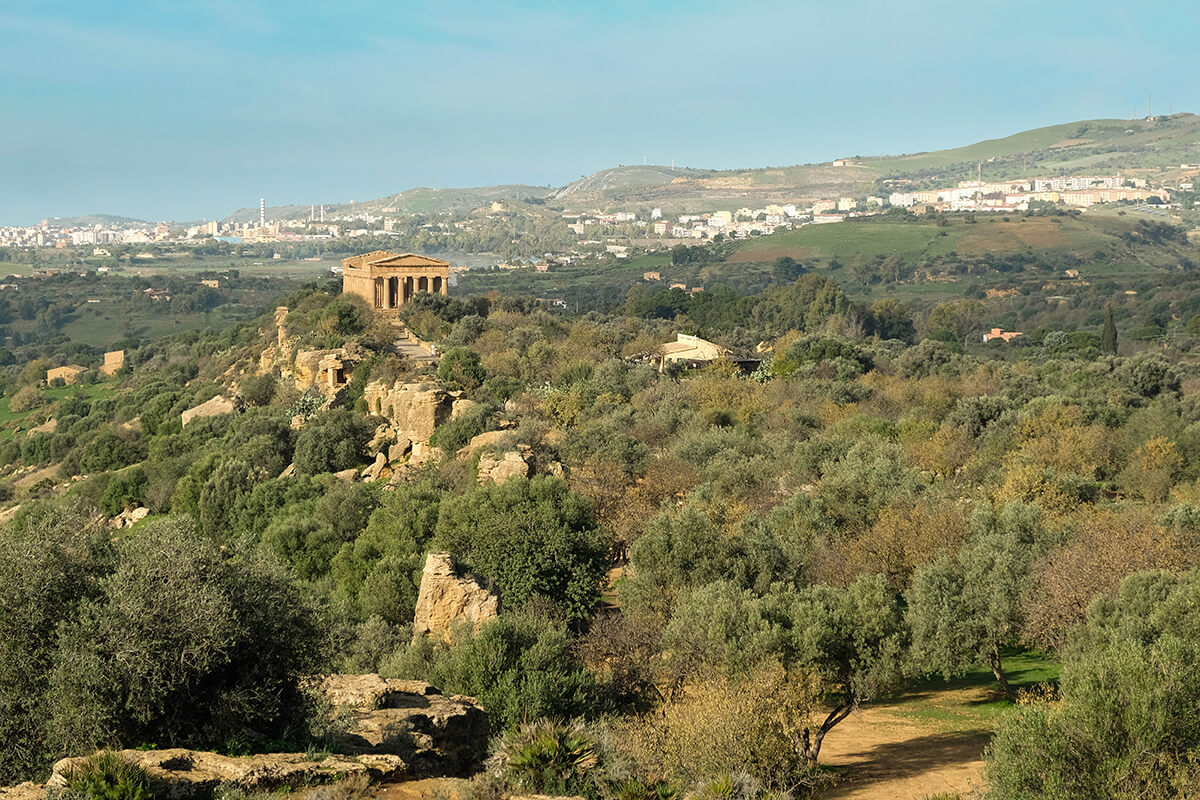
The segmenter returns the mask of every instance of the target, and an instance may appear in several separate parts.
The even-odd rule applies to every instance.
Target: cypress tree
[[[1100,348],[1101,352],[1112,355],[1116,355],[1117,351],[1117,333],[1113,316],[1111,305],[1106,306],[1104,324],[1101,336],[1101,341]]]

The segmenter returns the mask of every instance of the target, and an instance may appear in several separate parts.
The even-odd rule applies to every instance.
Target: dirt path
[[[822,765],[844,768],[838,784],[818,796],[823,800],[921,800],[939,793],[960,793],[967,797],[982,785],[983,751],[990,737],[990,724],[971,709],[993,697],[989,689],[975,687],[938,689],[910,693],[894,704],[867,706],[851,715],[826,737],[821,753]],[[454,779],[432,779],[379,786],[373,796],[382,800],[458,800],[464,783]]]
[[[952,724],[934,719],[922,719],[912,714],[911,707],[889,705],[862,708],[839,725],[827,736],[821,752],[821,762],[829,766],[848,767],[837,786],[821,794],[822,800],[923,800],[926,796],[944,792],[967,793],[982,785],[982,753],[990,737],[990,730],[982,726]],[[978,689],[961,689],[934,693],[922,701],[923,707],[958,707],[987,698],[988,692]]]

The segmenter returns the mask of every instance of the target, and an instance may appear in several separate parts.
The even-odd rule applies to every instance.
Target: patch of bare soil
[[[861,709],[836,727],[826,738],[821,753],[823,765],[846,768],[840,783],[821,795],[822,800],[917,800],[942,792],[968,793],[982,786],[983,751],[992,732],[982,726],[949,724],[944,721],[922,719],[911,714],[911,709],[894,706],[876,706]],[[960,705],[988,696],[978,688],[933,693],[929,699],[929,707]]]
[[[465,788],[469,782],[463,779],[451,778],[431,778],[427,779],[382,784],[373,788],[371,796],[380,800],[459,800],[466,795]]]

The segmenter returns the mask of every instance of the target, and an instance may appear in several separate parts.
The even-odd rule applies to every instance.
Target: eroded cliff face
[[[414,640],[427,636],[434,636],[449,642],[452,627],[461,620],[477,629],[485,622],[498,616],[499,602],[497,597],[471,577],[457,575],[452,557],[447,553],[429,553],[423,570],[414,619]]]

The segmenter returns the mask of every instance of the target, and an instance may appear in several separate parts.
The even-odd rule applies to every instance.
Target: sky
[[[363,0],[0,0],[0,224],[31,224],[44,217],[110,213],[150,220],[216,219],[265,197],[269,206],[370,200],[416,186],[453,187],[516,183],[559,186],[597,170],[621,164],[652,163],[711,168],[774,166],[953,147],[1036,127],[1083,119],[1145,115],[1149,97],[1155,113],[1200,111],[1199,54],[1200,4],[1192,2],[857,0],[726,2],[539,2]]]

